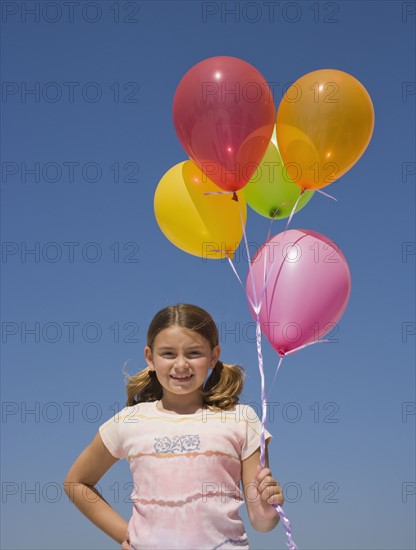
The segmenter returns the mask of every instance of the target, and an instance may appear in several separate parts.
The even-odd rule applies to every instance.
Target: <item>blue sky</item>
[[[159,308],[178,302],[195,303],[209,310],[219,326],[224,359],[242,364],[248,377],[242,400],[259,408],[260,388],[252,320],[241,288],[225,261],[205,261],[175,248],[160,232],[153,214],[153,197],[158,181],[169,168],[187,158],[176,136],[171,116],[172,100],[181,77],[197,62],[216,55],[236,56],[254,65],[273,86],[276,107],[280,102],[284,85],[315,69],[330,68],[344,70],[359,79],[371,95],[375,111],[375,131],[366,153],[346,175],[325,190],[338,198],[337,203],[317,194],[293,219],[291,228],[306,228],[331,237],[345,254],[352,274],[351,297],[333,343],[310,347],[284,360],[270,398],[268,428],[274,435],[270,448],[271,469],[286,493],[285,510],[292,522],[294,539],[302,550],[407,550],[415,547],[415,374],[415,5],[411,2],[282,2],[269,4],[264,2],[87,2],[79,3],[3,1],[2,7],[1,68],[2,344],[1,373],[2,391],[2,549],[110,549],[118,546],[81,515],[62,491],[62,482],[73,460],[95,435],[99,426],[125,404],[123,364],[132,374],[144,366],[142,353],[148,323]],[[105,497],[128,521],[131,508],[128,464],[122,460],[99,483]],[[252,549],[286,548],[282,525],[270,533],[254,533],[243,512]],[[247,224],[249,242],[261,244],[266,238],[269,223],[249,209]],[[263,347],[267,380],[271,381],[278,358],[266,340]],[[238,271],[245,277],[247,265],[241,248],[235,260]],[[272,227],[275,234],[285,229],[282,220]]]

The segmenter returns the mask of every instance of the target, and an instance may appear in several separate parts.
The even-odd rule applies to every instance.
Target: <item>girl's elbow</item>
[[[73,495],[74,488],[77,483],[77,482],[68,477],[67,476],[63,482],[63,486],[64,490],[67,495],[67,496],[71,498],[71,495]]]
[[[249,517],[252,526],[256,531],[261,532],[268,532],[274,529],[278,524],[280,520],[279,514],[275,514],[277,515],[271,519],[263,520],[256,519],[255,517]]]
[[[278,520],[273,523],[273,524],[268,526],[254,527],[255,530],[259,532],[263,532],[263,533],[271,531],[278,525],[279,521],[280,520]]]
[[[63,487],[65,492],[70,499],[73,500],[73,496],[76,489],[78,487],[81,485],[86,485],[80,481],[80,480],[70,476],[67,476],[63,482]]]

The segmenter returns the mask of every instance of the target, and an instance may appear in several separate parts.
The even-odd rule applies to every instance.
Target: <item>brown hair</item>
[[[204,310],[197,306],[189,304],[177,304],[163,309],[156,313],[149,326],[147,334],[147,345],[152,348],[156,337],[160,331],[173,326],[177,326],[188,329],[197,333],[203,337],[209,342],[212,350],[220,342],[217,328],[211,316]],[[244,383],[244,372],[241,366],[224,363],[219,360],[216,364],[201,390],[204,405],[215,409],[228,410],[233,409],[238,402]],[[123,371],[127,379],[126,385],[127,399],[126,406],[131,406],[141,402],[153,401],[161,399],[163,395],[163,389],[158,380],[155,373],[147,367],[132,377],[127,372]]]

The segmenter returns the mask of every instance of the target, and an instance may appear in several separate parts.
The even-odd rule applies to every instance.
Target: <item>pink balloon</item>
[[[332,330],[341,317],[347,305],[350,293],[351,281],[349,268],[346,259],[335,243],[322,234],[310,230],[300,229],[278,234],[262,245],[252,260],[246,283],[247,296],[255,303],[259,303],[265,282],[268,278],[267,288],[264,292],[259,316],[262,331],[274,349],[282,356],[306,344],[316,341]],[[254,310],[249,303],[252,316],[256,317]],[[254,284],[254,294],[252,280]]]
[[[260,72],[250,64],[238,58],[227,56],[217,56],[200,61],[186,73],[177,86],[173,102],[173,120],[178,137],[187,154],[216,185],[227,191],[237,191],[246,185],[256,171],[266,151],[272,135],[275,121],[275,107],[271,91],[266,80]]]

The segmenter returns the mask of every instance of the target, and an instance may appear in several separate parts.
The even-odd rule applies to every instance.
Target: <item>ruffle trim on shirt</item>
[[[153,453],[137,453],[133,455],[128,455],[127,459],[130,460],[136,459],[144,457],[151,457],[159,459],[180,458],[189,457],[206,456],[210,457],[217,456],[223,456],[235,461],[240,462],[240,459],[228,453],[220,451],[213,451],[210,450],[206,451],[196,451],[184,452],[179,455],[179,454],[173,452],[165,453],[151,452]]]
[[[247,537],[243,537],[245,538],[237,539],[232,539],[230,538],[226,539],[222,542],[213,548],[213,550],[220,550],[224,549],[224,545],[226,544],[230,544],[234,546],[247,546],[248,548],[248,541]]]
[[[202,492],[198,492],[189,496],[185,499],[179,500],[147,499],[141,498],[131,498],[132,502],[145,506],[158,506],[171,508],[184,506],[198,500],[205,502],[207,498],[220,497],[223,504],[225,498],[233,499],[237,502],[244,502],[240,493],[229,490],[229,491]]]

